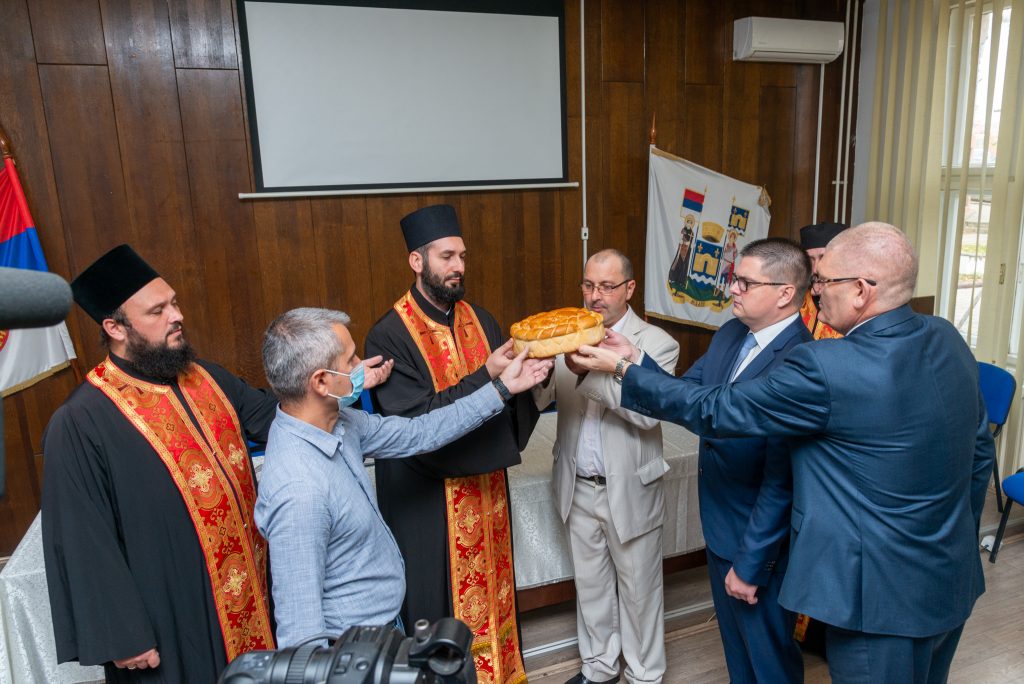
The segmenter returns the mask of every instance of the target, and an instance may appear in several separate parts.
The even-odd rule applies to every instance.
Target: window
[[[950,12],[943,146],[942,193],[940,198],[947,236],[944,252],[943,282],[938,310],[951,320],[972,348],[977,348],[983,299],[986,294],[986,276],[992,199],[991,188],[999,151],[999,137],[1011,14],[1009,6],[1001,9],[999,23],[992,22],[996,12],[989,6],[982,9],[978,31],[978,50],[974,51],[976,8],[972,2],[963,7],[956,2]]]

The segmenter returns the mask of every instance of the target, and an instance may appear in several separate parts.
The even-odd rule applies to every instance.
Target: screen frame
[[[243,75],[254,178],[256,193],[241,193],[241,197],[273,195],[312,195],[413,192],[432,192],[448,190],[475,190],[541,187],[577,187],[577,183],[569,183],[567,94],[564,3],[556,0],[415,0],[375,2],[368,0],[236,0],[241,54],[239,66]],[[254,87],[250,66],[250,49],[246,19],[246,3],[339,6],[462,12],[553,17],[558,21],[558,48],[559,60],[561,157],[562,173],[559,177],[511,179],[483,179],[378,183],[271,186],[265,184],[259,141],[259,134]]]

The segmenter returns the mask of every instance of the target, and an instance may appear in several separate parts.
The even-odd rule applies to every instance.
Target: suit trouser
[[[944,684],[947,680],[949,671],[964,625],[930,637],[907,637],[856,632],[826,625],[826,647],[830,674],[834,684]]]
[[[708,570],[714,604],[731,684],[745,684],[759,682],[772,684],[803,681],[803,657],[798,645],[792,637],[796,616],[777,603],[783,577],[783,573],[773,573],[768,584],[757,591],[758,603],[752,605],[728,595],[723,584],[733,562],[718,556],[707,549]]]
[[[583,480],[576,480],[570,511],[566,523],[575,575],[578,639],[584,677],[596,681],[604,681],[617,676],[620,651],[626,662],[625,676],[629,682],[660,683],[666,668],[664,637],[664,607],[662,557],[662,525],[627,542],[621,542],[612,522],[606,486]]]

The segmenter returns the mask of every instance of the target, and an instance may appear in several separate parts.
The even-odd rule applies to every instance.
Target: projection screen
[[[565,102],[564,25],[563,1],[362,2],[237,0],[257,192],[406,189],[460,186],[559,184],[568,180]]]

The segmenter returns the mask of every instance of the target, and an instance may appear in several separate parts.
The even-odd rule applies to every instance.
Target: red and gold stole
[[[517,684],[526,680],[519,644],[516,621],[514,571],[505,472],[500,469],[491,473],[445,480],[450,576],[455,617],[466,623],[474,634],[472,650],[479,684]],[[444,390],[484,365],[491,351],[483,329],[472,308],[462,301],[455,304],[454,332],[445,325],[437,323],[424,314],[409,292],[393,305],[427,364],[436,391]]]
[[[257,531],[252,517],[257,493],[238,417],[220,388],[203,368],[195,364],[177,380],[200,429],[190,420],[181,402],[169,386],[144,382],[128,375],[107,359],[88,374],[88,381],[102,391],[151,445],[166,466],[190,514],[206,563],[229,662],[243,652],[275,648],[269,615],[266,580],[266,543]]]
[[[818,315],[819,311],[812,298],[811,292],[807,291],[804,301],[800,309],[800,314],[803,322],[815,340],[840,338],[844,336],[835,330],[827,324],[818,319]]]

